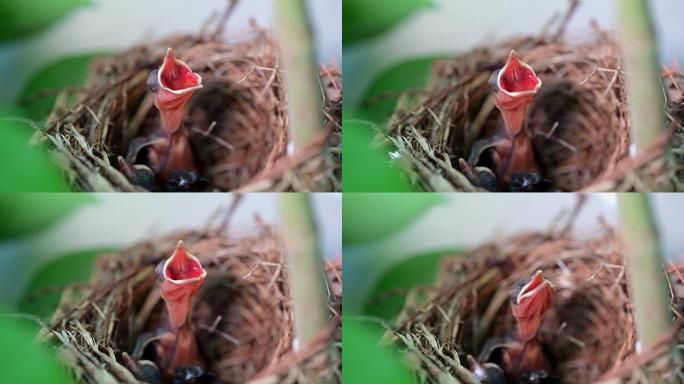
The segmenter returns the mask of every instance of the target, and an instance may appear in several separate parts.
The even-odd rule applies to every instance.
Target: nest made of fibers
[[[635,355],[636,331],[632,300],[621,247],[616,232],[606,224],[602,224],[602,230],[588,239],[573,234],[569,226],[542,232],[532,232],[495,240],[457,257],[444,259],[436,285],[429,288],[417,288],[411,291],[394,327],[387,336],[408,354],[407,360],[424,383],[456,383],[475,384],[479,382],[468,369],[467,354],[477,358],[486,339],[504,335],[515,327],[509,304],[509,292],[517,282],[529,278],[537,270],[542,269],[545,278],[554,283],[555,291],[552,306],[543,318],[539,334],[542,342],[547,346],[555,365],[554,372],[565,384],[585,384],[611,378],[618,382],[681,383],[684,361],[668,347],[675,341],[684,348],[684,332],[681,327],[681,314],[684,307],[684,280],[681,274],[684,268],[672,269],[679,275],[672,305],[677,318],[677,331],[651,350]]]
[[[253,226],[228,231],[212,229],[179,232],[162,237],[144,241],[133,247],[99,257],[90,283],[67,287],[48,327],[41,335],[57,344],[60,358],[78,380],[84,383],[139,383],[122,358],[124,352],[131,353],[139,336],[160,326],[165,319],[165,308],[160,296],[154,269],[157,263],[171,254],[178,240],[183,239],[189,252],[198,257],[207,271],[207,277],[194,300],[191,313],[200,351],[207,365],[206,370],[214,374],[225,384],[250,382],[258,383],[341,382],[341,305],[342,285],[340,264],[331,264],[326,269],[330,318],[330,328],[314,342],[293,351],[293,310],[291,305],[289,272],[283,262],[283,244],[273,228],[257,220]]]
[[[589,190],[646,191],[684,190],[682,182],[684,161],[676,151],[681,145],[684,129],[684,76],[681,71],[673,71],[663,78],[664,91],[668,96],[668,126],[673,134],[670,145],[675,151],[666,151],[668,138],[664,137],[638,156],[630,157],[631,134],[627,93],[618,42],[608,33],[593,24],[590,39],[574,44],[566,41],[563,24],[554,35],[547,27],[539,36],[516,38],[476,49],[449,60],[442,60],[434,63],[430,84],[424,92],[403,94],[389,122],[387,136],[398,155],[397,165],[406,171],[411,181],[422,189],[429,191],[484,191],[465,176],[458,159],[469,159],[471,145],[478,139],[490,136],[502,123],[501,115],[495,106],[489,82],[490,75],[503,66],[512,48],[533,68],[543,83],[529,110],[528,127],[532,133],[536,157],[542,169],[543,177],[550,181],[554,190],[565,191]]]
[[[81,90],[66,90],[59,98],[48,120],[45,131],[37,136],[41,139],[46,138],[55,148],[56,162],[64,171],[73,188],[86,191],[139,191],[144,189],[131,183],[117,167],[116,156],[125,156],[132,139],[147,135],[159,125],[160,117],[145,83],[149,73],[160,65],[167,47],[173,47],[175,55],[202,76],[204,86],[192,98],[183,125],[191,134],[191,142],[200,163],[200,175],[208,180],[213,189],[221,191],[341,191],[341,72],[335,67],[321,67],[320,86],[324,101],[322,108],[325,128],[317,138],[296,153],[288,153],[289,134],[284,74],[279,65],[279,54],[276,42],[270,33],[253,25],[251,30],[226,42],[209,33],[174,37],[135,47],[115,56],[94,60],[87,85]],[[69,101],[74,94],[79,98],[75,105]]]

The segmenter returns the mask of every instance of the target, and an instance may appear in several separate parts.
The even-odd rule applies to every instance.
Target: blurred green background
[[[487,43],[523,34],[538,34],[549,20],[564,13],[570,1],[507,0],[469,1],[435,0],[373,0],[345,0],[343,4],[344,55],[343,60],[345,97],[344,108],[344,191],[370,192],[375,191],[406,191],[412,188],[399,173],[402,159],[391,156],[389,147],[376,147],[372,140],[376,132],[385,132],[387,120],[394,110],[399,92],[425,88],[434,59],[451,57]],[[662,63],[669,65],[675,62],[684,63],[684,30],[681,26],[680,15],[684,14],[684,2],[677,0],[650,0]],[[616,0],[582,1],[568,28],[567,35],[573,41],[594,34],[589,25],[593,19],[604,29],[615,30],[617,26]]]
[[[68,379],[47,348],[34,343],[39,321],[48,321],[60,298],[63,288],[69,284],[89,281],[95,257],[102,252],[130,246],[151,236],[160,236],[176,230],[205,227],[216,214],[224,212],[235,196],[231,194],[131,194],[35,193],[13,194],[5,193],[0,195],[0,246],[0,354],[0,367],[5,373],[0,382],[17,383],[61,383]],[[311,194],[322,251],[331,261],[338,261],[342,254],[341,194]],[[231,226],[236,232],[249,230],[254,225],[257,214],[265,223],[274,224],[278,222],[279,211],[278,207],[279,195],[274,193],[258,193],[244,196],[232,218]]]
[[[45,148],[26,145],[34,131],[42,128],[60,90],[67,87],[77,87],[84,84],[93,58],[118,52],[139,44],[181,33],[196,33],[206,26],[208,20],[224,11],[228,2],[224,0],[196,0],[190,4],[183,0],[1,0],[0,5],[0,140],[0,151],[3,155],[0,164],[0,192],[37,192],[69,191],[68,187],[52,164]],[[316,40],[318,57],[322,63],[340,63],[342,58],[342,0],[308,0]],[[269,28],[273,25],[272,0],[241,1],[232,15],[226,32],[240,39],[254,19],[260,27]]]
[[[563,214],[568,214],[576,204],[578,194],[485,194],[385,193],[345,193],[343,197],[344,301],[344,361],[345,377],[360,375],[374,378],[375,382],[412,382],[411,374],[401,365],[399,352],[378,346],[378,339],[384,330],[383,323],[391,324],[402,307],[407,290],[414,286],[433,283],[441,260],[489,241],[528,230],[545,230]],[[668,259],[684,261],[684,240],[681,236],[681,223],[684,216],[684,197],[677,194],[651,194],[664,254]],[[575,223],[575,230],[579,236],[590,236],[600,228],[599,217],[615,227],[618,223],[617,200],[616,193],[587,194],[587,200]]]

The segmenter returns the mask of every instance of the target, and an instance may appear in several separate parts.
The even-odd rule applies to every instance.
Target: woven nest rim
[[[466,163],[473,141],[493,133],[502,122],[492,100],[488,82],[490,73],[502,66],[511,49],[515,49],[535,70],[542,79],[543,85],[530,110],[529,125],[533,130],[535,151],[544,171],[544,176],[552,182],[552,187],[564,191],[665,191],[682,189],[684,160],[680,154],[674,155],[667,148],[680,148],[684,130],[684,73],[672,69],[663,77],[664,91],[668,98],[668,125],[670,131],[636,156],[630,155],[631,136],[626,91],[620,63],[618,43],[612,36],[596,25],[592,25],[593,33],[590,38],[574,43],[568,41],[563,23],[555,34],[548,34],[548,26],[538,35],[513,38],[474,49],[455,58],[435,61],[428,87],[423,92],[400,94],[395,112],[389,120],[387,133],[381,134],[383,144],[389,142],[401,157],[392,163],[402,169],[412,183],[427,191],[487,191],[476,183]],[[566,105],[574,105],[569,112],[564,109]],[[564,88],[563,83],[572,85]]]
[[[602,232],[579,237],[571,224],[553,227],[546,231],[524,232],[491,240],[457,257],[443,260],[436,283],[430,288],[417,288],[408,292],[406,303],[384,339],[416,358],[408,359],[423,382],[437,381],[441,374],[453,378],[456,382],[474,384],[479,383],[466,364],[466,355],[477,355],[485,340],[494,336],[500,336],[514,325],[508,304],[509,290],[519,280],[530,276],[540,268],[556,287],[554,305],[542,322],[541,337],[556,359],[556,374],[562,373],[563,383],[582,383],[613,379],[647,378],[653,382],[676,382],[684,361],[670,348],[673,342],[684,346],[683,318],[675,319],[671,333],[663,336],[663,340],[649,350],[636,353],[636,331],[630,302],[631,296],[617,232],[601,220]],[[674,313],[680,313],[684,305],[684,290],[679,289],[672,302]],[[674,284],[684,285],[682,266],[668,268]],[[578,314],[576,308],[584,308],[590,314]]]
[[[207,279],[193,303],[193,318],[199,345],[209,369],[225,383],[242,382],[267,382],[294,383],[301,379],[341,381],[341,303],[342,287],[340,263],[329,263],[323,272],[327,275],[330,324],[312,343],[293,350],[293,316],[289,291],[289,275],[283,263],[283,245],[274,229],[257,218],[252,225],[238,228],[226,227],[225,222],[198,230],[177,231],[168,235],[147,239],[131,247],[99,257],[90,284],[67,287],[49,326],[41,332],[42,339],[54,341],[60,351],[59,356],[75,375],[85,382],[94,383],[107,379],[119,382],[138,382],[122,354],[131,353],[137,339],[142,333],[158,326],[163,319],[165,311],[156,288],[155,265],[172,251],[178,239],[183,239],[189,251],[201,260],[208,272]]]
[[[150,133],[158,124],[159,119],[146,86],[147,74],[159,64],[167,47],[173,47],[175,53],[203,77],[205,86],[191,99],[184,127],[190,132],[192,145],[202,166],[201,176],[208,178],[216,190],[267,191],[341,191],[341,118],[342,86],[341,71],[335,66],[322,66],[320,76],[323,103],[321,109],[325,128],[320,135],[295,153],[288,147],[289,137],[284,75],[279,68],[278,46],[271,33],[253,24],[251,29],[225,40],[205,31],[197,35],[176,36],[133,47],[115,56],[95,60],[87,85],[75,94],[81,99],[75,104],[69,102],[70,90],[61,94],[48,120],[45,131],[38,132],[34,141],[46,141],[51,144],[59,165],[75,188],[87,191],[146,191],[146,189],[131,183],[116,165],[116,155],[125,156],[132,139]]]

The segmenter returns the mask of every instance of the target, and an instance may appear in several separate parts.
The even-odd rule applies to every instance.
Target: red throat
[[[156,78],[151,79],[154,86],[153,92],[155,92],[154,104],[160,111],[162,118],[162,129],[166,134],[170,134],[176,131],[180,126],[185,114],[187,104],[190,99],[196,90],[202,88],[202,80],[200,75],[192,71],[188,65],[174,56],[171,48],[169,48],[161,66],[156,73]]]
[[[169,48],[163,62],[160,72],[161,87],[176,91],[181,91],[185,89],[196,87],[201,85],[201,77],[190,69],[188,65],[178,59],[174,56],[171,48]]]
[[[495,101],[497,106],[502,113],[506,124],[506,129],[512,136],[517,134],[522,128],[527,108],[536,93],[541,86],[541,81],[537,76],[530,66],[520,61],[514,51],[511,51],[507,62],[497,75]]]
[[[197,258],[187,252],[182,241],[179,241],[177,246],[172,256],[164,262],[163,266],[162,275],[161,296],[165,300],[171,328],[178,329],[184,325],[187,319],[192,300],[197,291],[203,283],[206,275],[206,271]]]
[[[516,54],[515,51],[511,51],[508,59],[498,78],[498,84],[499,88],[509,93],[536,91],[541,82],[531,67],[521,61]]]
[[[532,68],[520,60],[514,51],[511,51],[506,63],[496,76],[495,104],[501,113],[505,124],[504,134],[508,138],[507,145],[501,145],[495,148],[495,163],[497,163],[498,175],[504,183],[508,183],[515,172],[527,172],[538,173],[539,169],[534,158],[534,154],[529,132],[525,131],[525,123],[528,107],[541,85],[541,81]]]
[[[179,170],[188,171],[197,171],[197,164],[188,135],[179,129],[186,114],[188,102],[197,90],[202,88],[201,76],[193,71],[187,64],[174,56],[171,48],[169,48],[160,67],[149,75],[148,86],[154,94],[154,104],[160,112],[161,118],[161,135],[163,139],[153,146],[149,152],[148,163],[163,183],[173,171]]]
[[[198,260],[190,255],[189,255],[182,242],[179,242],[177,248],[167,264],[165,268],[165,277],[175,280],[182,280],[198,278],[202,276],[205,272]]]
[[[542,271],[537,271],[530,281],[524,285],[512,304],[512,312],[518,323],[518,336],[523,340],[531,340],[537,335],[544,313],[551,307],[554,290],[553,286],[550,281],[544,279]]]

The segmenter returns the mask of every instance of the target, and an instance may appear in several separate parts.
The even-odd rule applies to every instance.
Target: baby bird
[[[517,284],[511,291],[510,295],[511,311],[517,323],[516,329],[504,337],[491,339],[486,342],[478,360],[482,362],[494,362],[502,368],[510,382],[516,382],[529,372],[536,371],[549,373],[551,369],[551,363],[543,346],[538,337],[538,332],[544,314],[551,306],[554,289],[552,283],[544,278],[542,271],[538,270],[531,279]]]
[[[193,71],[187,64],[174,56],[171,48],[169,48],[160,67],[154,71],[150,73],[148,80],[148,88],[154,95],[154,104],[160,112],[162,124],[159,131],[161,139],[152,144],[148,156],[150,165],[159,175],[163,182],[173,170],[180,170],[197,171],[197,166],[187,133],[179,127],[186,113],[188,102],[195,92],[203,87],[201,76]]]
[[[166,185],[169,177],[173,172],[184,172],[188,174],[198,174],[199,170],[189,135],[181,126],[186,113],[188,103],[195,92],[203,87],[201,76],[193,71],[187,64],[174,56],[172,49],[168,49],[161,66],[150,73],[147,83],[148,88],[154,96],[154,105],[159,110],[161,117],[161,125],[158,129],[147,136],[136,138],[130,141],[126,161],[135,168],[138,155],[142,150],[146,150],[146,163],[154,173],[157,185]],[[135,184],[140,185],[136,172],[127,172],[127,177]],[[124,164],[120,163],[120,168],[125,172]]]
[[[134,184],[144,188],[152,192],[158,192],[159,189],[154,172],[147,166],[142,164],[129,164],[122,156],[118,156],[117,160],[119,168],[133,185]]]
[[[509,192],[548,192],[551,188],[551,182],[548,180],[541,177],[540,174],[525,172],[517,172],[512,175],[508,188]]]
[[[132,356],[140,359],[148,345],[153,345],[155,354],[155,362],[164,377],[172,377],[176,369],[181,366],[203,366],[197,345],[194,329],[190,320],[190,311],[193,299],[206,277],[206,272],[198,259],[187,251],[183,242],[179,241],[171,257],[161,262],[156,269],[161,283],[160,288],[161,296],[165,303],[168,317],[167,324],[152,332],[141,335],[138,339]]]
[[[514,175],[519,173],[540,175],[541,171],[536,161],[532,144],[532,136],[526,125],[527,112],[530,104],[543,83],[530,66],[519,59],[516,53],[512,50],[503,68],[493,73],[490,80],[490,84],[494,92],[495,104],[500,111],[504,121],[503,129],[487,138],[477,140],[472,146],[468,162],[471,166],[475,166],[479,160],[481,154],[486,150],[491,150],[494,171],[502,189],[507,190]]]

